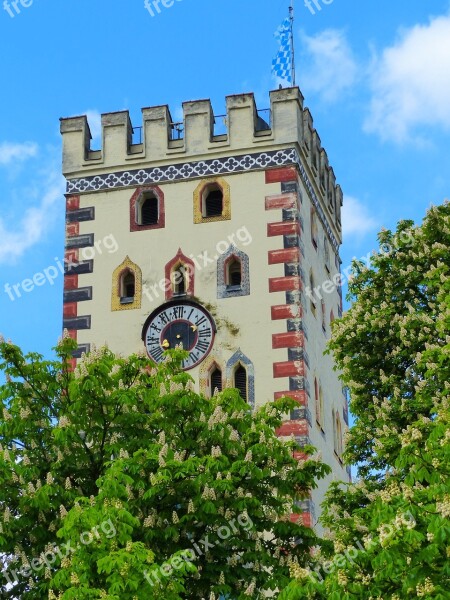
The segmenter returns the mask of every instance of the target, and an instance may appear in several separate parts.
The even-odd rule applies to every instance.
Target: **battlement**
[[[209,99],[183,102],[183,122],[174,123],[168,105],[142,108],[142,126],[133,127],[128,111],[106,113],[101,116],[101,150],[91,149],[91,134],[87,117],[81,116],[61,119],[61,131],[63,139],[63,174],[69,178],[143,167],[168,165],[247,153],[295,148],[309,171],[309,175],[323,201],[339,220],[342,193],[316,130],[309,110],[303,107],[303,97],[298,87],[275,90],[270,93],[270,109],[258,111],[253,94],[230,95],[226,99],[226,115],[215,116]]]

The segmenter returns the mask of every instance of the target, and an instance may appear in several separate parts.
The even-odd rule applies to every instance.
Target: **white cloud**
[[[325,101],[330,102],[334,101],[345,91],[352,87],[356,80],[358,68],[350,47],[346,39],[344,32],[328,28],[315,36],[302,35],[302,44],[305,49],[306,53],[310,55],[310,66],[302,70],[302,90],[320,94]]]
[[[28,158],[36,156],[38,149],[38,145],[31,142],[26,142],[21,144],[15,143],[4,142],[0,144],[0,165],[7,165],[13,162],[18,163],[16,162],[27,160]]]
[[[33,197],[38,189],[42,195],[40,202],[35,206],[30,206],[20,214],[23,216],[12,225],[10,217],[6,223],[4,218],[0,218],[0,263],[14,262],[28,250],[42,239],[51,225],[56,215],[56,207],[57,203],[61,204],[65,190],[64,180],[56,169],[51,169],[43,179],[39,179],[34,189],[24,190],[23,194],[28,198]]]
[[[344,239],[348,237],[354,237],[359,238],[377,229],[378,224],[364,204],[357,199],[351,196],[345,196],[344,198],[341,217],[342,221],[343,235]]]
[[[384,50],[380,57],[376,57],[371,76],[372,98],[369,115],[364,123],[366,131],[378,133],[383,139],[392,139],[398,142],[404,141],[413,136],[415,128],[422,125],[437,126],[450,130],[450,16],[443,16],[432,19],[427,25],[418,25],[402,32],[396,44]]]

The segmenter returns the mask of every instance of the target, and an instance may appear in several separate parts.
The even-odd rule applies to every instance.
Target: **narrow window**
[[[325,333],[326,330],[326,309],[325,302],[322,298],[321,304],[322,320],[322,328]]]
[[[234,377],[234,387],[239,390],[240,394],[243,399],[247,401],[247,372],[245,368],[240,364],[239,367],[235,370]]]
[[[134,302],[135,292],[135,275],[130,271],[128,271],[122,275],[120,283],[120,300],[121,304],[126,304]]]
[[[343,453],[343,443],[342,428],[341,421],[339,415],[337,415],[337,422],[338,450],[339,457],[341,458]]]
[[[173,296],[181,296],[186,295],[186,277],[185,268],[183,265],[179,265],[173,272],[172,280],[173,286]]]
[[[334,443],[334,450],[337,456],[338,456],[340,460],[343,452],[342,426],[338,412],[334,413],[333,410],[333,421]]]
[[[317,218],[314,208],[311,212],[311,239],[314,246],[316,250],[318,246],[318,233]]]
[[[159,210],[158,199],[154,192],[146,192],[137,206],[137,221],[138,225],[144,226],[153,225],[158,225],[159,215]]]
[[[220,369],[216,366],[211,373],[210,378],[210,387],[212,396],[215,392],[215,390],[222,391],[222,373]]]
[[[158,200],[155,196],[151,196],[144,199],[141,208],[141,217],[140,224],[144,226],[153,225],[158,224],[159,213],[158,206]]]
[[[338,453],[338,444],[337,440],[338,440],[336,424],[336,416],[334,408],[332,411],[333,429],[333,439],[334,451],[337,455]]]
[[[234,258],[227,264],[227,286],[237,287],[241,287],[242,277],[242,267],[241,263],[238,259]]]
[[[321,386],[318,382],[316,378],[314,380],[315,409],[316,411],[316,421],[319,426],[323,431],[323,394]]]
[[[328,272],[330,272],[330,252],[328,240],[324,236],[324,254],[325,266]]]
[[[310,273],[309,281],[310,289],[310,304],[311,310],[314,316],[316,316],[316,302],[314,294],[315,294],[315,282],[313,272],[311,268]]]
[[[319,421],[322,429],[323,431],[324,419],[324,406],[323,391],[321,385],[319,385],[319,411],[320,421]]]
[[[314,395],[316,414],[316,419],[317,423],[320,423],[319,401],[319,391],[317,379],[315,377],[314,382]]]
[[[222,216],[223,212],[223,191],[217,184],[213,185],[207,187],[203,195],[203,202],[202,213],[204,218]]]

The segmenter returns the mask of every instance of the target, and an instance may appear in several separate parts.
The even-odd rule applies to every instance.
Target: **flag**
[[[276,31],[274,35],[280,45],[278,52],[272,63],[272,73],[280,79],[292,84],[292,58],[291,35],[291,21],[289,17],[287,17]]]

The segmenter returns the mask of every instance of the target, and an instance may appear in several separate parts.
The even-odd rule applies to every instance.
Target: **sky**
[[[16,7],[0,0],[0,333],[28,351],[37,351],[48,357],[62,331],[62,277],[57,266],[64,250],[64,183],[61,173],[59,118],[88,113],[95,148],[99,146],[99,114],[128,108],[134,125],[139,127],[141,107],[169,104],[173,117],[180,118],[182,101],[210,98],[216,115],[225,113],[225,95],[254,92],[260,110],[269,107],[269,91],[277,87],[270,66],[278,47],[273,33],[288,13],[289,0],[176,0],[152,15],[141,0],[16,0]],[[410,1],[310,0],[295,1],[295,38],[297,79],[344,194],[342,267],[348,266],[353,256],[362,257],[377,248],[377,232],[383,227],[392,229],[401,218],[421,222],[427,208],[449,197],[450,180],[450,0]],[[53,280],[18,296],[6,290],[44,270],[59,271]]]

